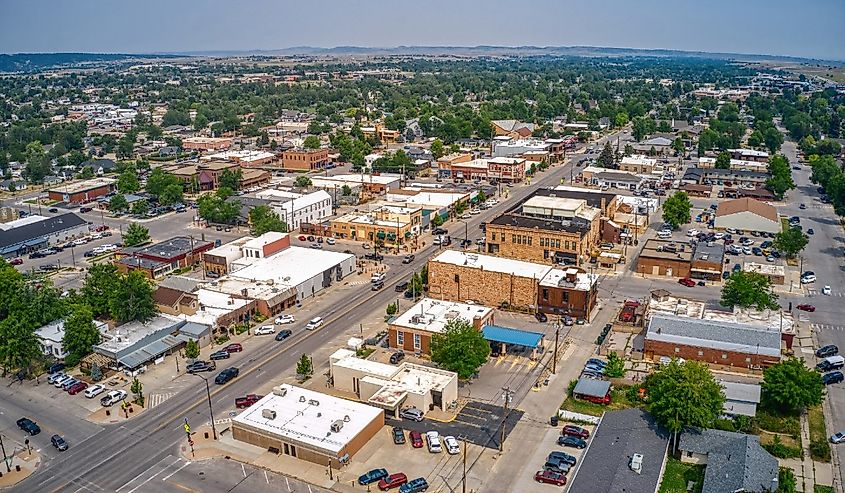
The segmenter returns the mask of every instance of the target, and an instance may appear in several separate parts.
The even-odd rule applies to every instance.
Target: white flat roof
[[[246,236],[231,241],[218,247],[209,250],[204,254],[223,257],[229,260],[233,260],[237,258],[241,255],[241,247],[254,238],[250,236]]]
[[[651,158],[644,155],[632,155],[623,157],[620,163],[622,164],[643,165],[649,165],[654,166],[658,160]]]
[[[502,157],[496,157],[489,160],[488,159],[488,163],[496,164],[501,165],[516,165],[521,163],[526,160],[522,158]]]
[[[274,284],[280,288],[295,287],[308,280],[350,259],[354,259],[354,255],[323,250],[291,246],[269,257],[258,259],[249,265],[230,274],[230,278],[254,281],[264,281],[273,280]]]
[[[302,194],[290,191],[285,190],[273,189],[267,189],[257,192],[255,195],[257,198],[269,200],[279,199],[286,200],[296,199],[297,198],[302,197]]]
[[[532,208],[540,208],[575,212],[586,205],[586,200],[581,199],[535,195],[523,203],[523,210],[525,207]]]
[[[181,319],[164,314],[159,314],[147,322],[143,323],[135,321],[118,326],[104,334],[105,338],[101,343],[96,346],[105,350],[116,353],[135,344],[142,339],[161,330],[176,324]]]
[[[47,217],[38,215],[31,215],[4,223],[0,223],[0,230],[4,231],[12,229],[23,226],[29,224],[39,222],[47,219]]]
[[[404,197],[403,202],[419,205],[432,205],[440,207],[445,207],[465,198],[468,194],[464,193],[435,192],[422,191],[416,195]]]
[[[330,176],[316,177],[312,178],[312,182],[320,181],[329,182],[337,182],[339,185],[344,183],[373,184],[371,183],[386,185],[396,182],[401,178],[397,175],[348,174],[339,174]]]
[[[256,238],[252,238],[243,244],[244,248],[257,249],[262,249],[266,245],[273,242],[280,240],[289,236],[289,234],[280,232],[270,231]]]
[[[382,409],[287,384],[279,385],[280,392],[272,392],[233,418],[233,422],[257,429],[285,439],[301,443],[321,451],[338,454],[369,425],[384,413]],[[265,409],[275,411],[275,419],[269,419],[262,417]],[[331,431],[331,425],[337,421],[342,421],[342,426],[338,432]]]
[[[518,276],[538,279],[542,279],[552,267],[528,262],[497,257],[476,254],[453,250],[445,250],[431,260],[444,263],[496,272],[512,274]]]
[[[211,160],[215,159],[230,160],[235,159],[246,162],[250,162],[274,158],[275,154],[269,152],[253,150],[233,150],[217,153],[202,157],[203,160]]]
[[[576,290],[585,291],[589,290],[592,285],[596,283],[598,279],[598,275],[581,272],[575,268],[562,269],[554,268],[538,283],[542,286],[555,287],[563,287]],[[575,281],[570,283],[567,279],[574,274],[575,276]]]
[[[299,211],[304,209],[307,207],[318,204],[319,202],[327,200],[331,203],[331,196],[324,190],[320,190],[298,197],[281,204],[281,207],[286,211]]]
[[[117,180],[113,178],[102,177],[70,183],[65,181],[63,184],[53,186],[47,190],[49,191],[71,194],[90,190],[114,184]]]
[[[429,298],[423,298],[412,307],[403,313],[391,323],[392,325],[435,333],[441,333],[449,321],[456,319],[462,319],[471,323],[475,317],[482,318],[488,316],[493,309],[480,305],[473,305],[462,303],[437,300]]]

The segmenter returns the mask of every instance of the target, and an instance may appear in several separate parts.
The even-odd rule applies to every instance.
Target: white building
[[[43,354],[52,356],[58,359],[62,359],[66,357],[68,353],[64,350],[63,345],[64,330],[65,320],[58,320],[36,329],[36,335],[39,339]],[[103,334],[107,333],[108,329],[108,324],[93,319],[94,326]]]
[[[494,158],[499,157],[510,157],[524,154],[530,152],[545,152],[549,150],[550,146],[549,144],[540,140],[523,140],[503,139],[498,137],[493,139],[492,146],[492,155]]]
[[[298,229],[302,223],[308,223],[312,224],[322,222],[333,214],[332,196],[324,190],[319,190],[303,196],[286,201],[273,203],[272,207],[283,221],[288,225],[289,230],[293,231]]]

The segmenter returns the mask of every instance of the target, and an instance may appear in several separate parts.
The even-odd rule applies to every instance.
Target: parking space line
[[[132,493],[162,473],[170,467],[174,465],[183,459],[180,457],[170,464],[169,464],[160,470],[155,474],[146,480],[144,481],[134,488],[126,492],[128,493]]]
[[[183,469],[191,464],[191,463],[192,462],[188,461],[186,463],[182,465],[171,473],[166,476],[162,478],[162,481],[165,481]]]

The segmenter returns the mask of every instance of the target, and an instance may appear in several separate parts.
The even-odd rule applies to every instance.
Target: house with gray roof
[[[781,358],[781,334],[778,329],[721,320],[698,319],[678,316],[673,314],[653,313],[646,329],[644,348],[645,356],[655,361],[664,356],[699,361],[724,367],[761,368],[770,366],[779,362]]]
[[[723,405],[723,414],[730,417],[744,415],[744,416],[755,417],[757,408],[761,400],[761,386],[758,384],[752,384],[723,381],[718,381],[721,387],[725,396],[725,401]]]
[[[683,431],[678,446],[681,453],[681,462],[706,465],[702,493],[767,492],[777,490],[779,466],[777,459],[767,452],[760,444],[758,436],[710,429],[691,428]]]
[[[664,471],[670,434],[666,429],[657,423],[653,416],[641,409],[633,408],[605,412],[593,434],[583,457],[578,461],[576,470],[570,480],[569,493],[592,493],[597,492],[620,493],[655,493],[658,489]],[[641,458],[639,471],[632,470],[631,461],[635,455]]]

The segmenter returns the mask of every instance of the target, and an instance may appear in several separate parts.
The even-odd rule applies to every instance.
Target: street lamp
[[[211,421],[213,436],[214,440],[218,439],[214,420],[212,404],[211,400],[209,383],[207,378],[199,374],[195,373],[191,373],[191,374],[204,380],[206,388],[207,394],[207,399]]]

